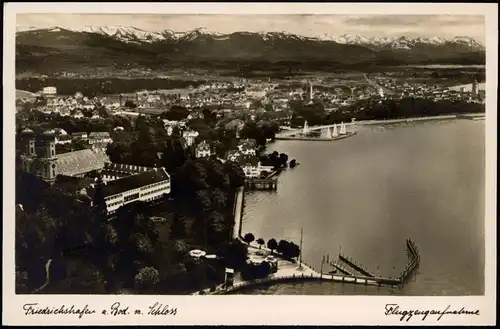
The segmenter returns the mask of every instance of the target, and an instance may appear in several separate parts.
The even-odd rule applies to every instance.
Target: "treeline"
[[[107,152],[112,162],[144,166],[164,166],[171,176],[171,193],[163,197],[162,202],[153,209],[140,203],[119,210],[116,219],[108,223],[100,221],[98,214],[85,202],[76,201],[73,194],[84,186],[76,187],[70,191],[58,182],[52,188],[37,178],[18,172],[16,176],[16,204],[21,204],[16,215],[16,275],[18,292],[30,292],[43,284],[45,277],[45,264],[51,258],[50,283],[43,293],[114,293],[129,289],[137,292],[184,293],[222,282],[225,267],[242,268],[246,259],[246,247],[239,242],[230,239],[234,223],[233,206],[236,189],[244,183],[245,176],[243,170],[236,163],[207,159],[194,159],[192,149],[184,147],[178,130],[171,136],[167,136],[161,121],[141,117],[133,122],[120,122],[128,131],[111,134],[114,141],[108,148]],[[101,130],[97,127],[87,128],[82,125],[90,122],[58,117],[51,123],[38,122],[38,131],[55,126],[65,129],[69,132],[91,130],[105,131],[119,122],[113,122],[114,118],[105,119]],[[220,256],[216,260],[194,261],[188,254],[189,250],[198,248]],[[150,218],[159,216],[164,220],[160,223],[154,223]],[[94,205],[102,204],[96,196]]]
[[[45,263],[51,259],[50,283],[43,293],[114,293],[129,289],[136,292],[184,293],[222,282],[226,265],[237,269],[245,263],[247,249],[239,242],[229,240],[234,223],[233,210],[234,194],[237,187],[243,184],[244,174],[237,164],[188,159],[170,172],[172,177],[172,193],[164,196],[163,203],[153,209],[145,204],[139,203],[120,208],[115,219],[109,222],[103,220],[102,210],[98,211],[99,204],[103,208],[96,190],[93,209],[83,196],[79,201],[59,184],[50,187],[38,178],[18,172],[16,176],[16,204],[21,204],[16,213],[16,286],[19,293],[31,292],[45,281]],[[219,255],[218,259],[205,262],[196,262],[189,256],[188,251],[195,248],[202,248],[208,252]],[[165,222],[157,225],[150,219],[160,212]]]
[[[57,88],[57,93],[63,95],[73,95],[77,92],[81,92],[84,96],[91,97],[102,95],[111,94],[132,93],[143,90],[174,89],[181,88],[196,87],[204,83],[204,81],[198,81],[180,80],[156,78],[135,78],[131,79],[111,78],[88,78],[82,79],[74,78],[26,78],[26,79],[16,79],[16,89],[33,92],[37,92],[48,86],[53,86]]]
[[[261,165],[266,166],[273,166],[275,170],[276,169],[280,169],[286,167],[288,162],[288,155],[284,153],[279,154],[281,153],[275,151],[270,154],[260,156],[259,159],[261,163]]]

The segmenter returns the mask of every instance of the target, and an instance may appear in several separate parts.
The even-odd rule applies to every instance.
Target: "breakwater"
[[[370,277],[375,277],[360,265],[356,264],[353,260],[350,259],[346,256],[339,254],[339,259],[343,262],[345,263],[349,266],[353,268],[357,271],[363,275]]]
[[[349,133],[335,137],[330,138],[320,137],[313,137],[297,136],[275,137],[275,140],[287,140],[308,141],[334,141],[344,139],[352,136],[356,134],[356,132],[349,132]]]

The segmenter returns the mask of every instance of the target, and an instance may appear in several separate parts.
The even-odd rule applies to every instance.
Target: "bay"
[[[401,289],[382,288],[333,283],[316,283],[284,284],[258,288],[241,292],[245,294],[291,294],[326,295],[339,294],[449,295],[480,295],[484,293],[484,242],[485,138],[484,121],[459,120],[358,127],[358,133],[353,137],[332,142],[280,141],[270,145],[268,150],[287,153],[290,159],[296,159],[301,164],[280,174],[277,192],[254,191],[245,193],[243,224],[243,234],[250,232],[267,240],[271,238],[285,239],[300,243],[300,229],[303,228],[303,260],[319,272],[323,255],[328,255],[331,260],[336,259],[339,252],[348,255],[376,275],[396,277],[402,271],[407,261],[405,250],[405,238],[412,238],[419,248],[421,256],[420,268],[415,278]]]

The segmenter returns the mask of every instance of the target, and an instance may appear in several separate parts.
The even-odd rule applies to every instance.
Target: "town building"
[[[70,144],[71,144],[72,140],[72,138],[71,136],[66,134],[67,135],[56,135],[55,138],[55,143],[59,145]]]
[[[47,86],[42,89],[42,94],[46,96],[53,96],[57,95],[57,88],[52,86]]]
[[[241,141],[240,142],[237,147],[239,152],[244,155],[251,156],[256,156],[256,141],[252,139],[249,139]]]
[[[110,136],[110,133],[108,132],[91,132],[88,137],[89,143],[90,144],[98,143],[102,144],[106,144],[111,143],[113,142]]]
[[[88,134],[85,132],[76,132],[71,135],[73,140],[81,139],[86,140],[88,139]]]
[[[199,134],[197,131],[191,130],[187,130],[183,132],[183,138],[185,139],[187,147],[193,145],[196,138],[197,136],[198,138]]]
[[[152,168],[154,169],[126,177],[107,182],[105,181],[100,186],[106,204],[106,208],[108,215],[114,214],[120,207],[131,203],[140,201],[149,203],[161,199],[165,194],[169,194],[171,190],[171,182],[170,175],[166,172],[165,168]],[[93,199],[94,198],[97,187],[94,183],[90,187],[85,189],[83,192]]]
[[[255,178],[259,177],[261,172],[259,168],[259,162],[257,158],[252,156],[240,156],[239,160],[238,161],[245,174],[246,178]]]
[[[98,172],[104,168],[104,163],[109,161],[108,155],[101,151],[88,149],[60,154],[56,154],[56,136],[49,131],[37,137],[31,129],[26,129],[21,132],[21,141],[23,146],[21,158],[22,171],[33,174],[49,182],[54,182],[58,175],[77,177],[84,177],[93,172]]]
[[[202,141],[196,148],[195,153],[195,157],[197,158],[210,157],[211,155],[211,148],[209,144],[205,141]]]
[[[115,180],[119,179],[144,172],[153,170],[155,168],[148,167],[138,166],[126,164],[120,164],[108,162],[104,164],[104,167],[101,173],[102,180],[106,182]]]

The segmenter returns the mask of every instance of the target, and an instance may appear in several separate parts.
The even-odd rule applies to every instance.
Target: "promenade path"
[[[43,290],[50,282],[50,269],[52,261],[52,259],[50,259],[46,262],[45,267],[46,276],[44,284],[32,292],[33,293],[37,293]]]

